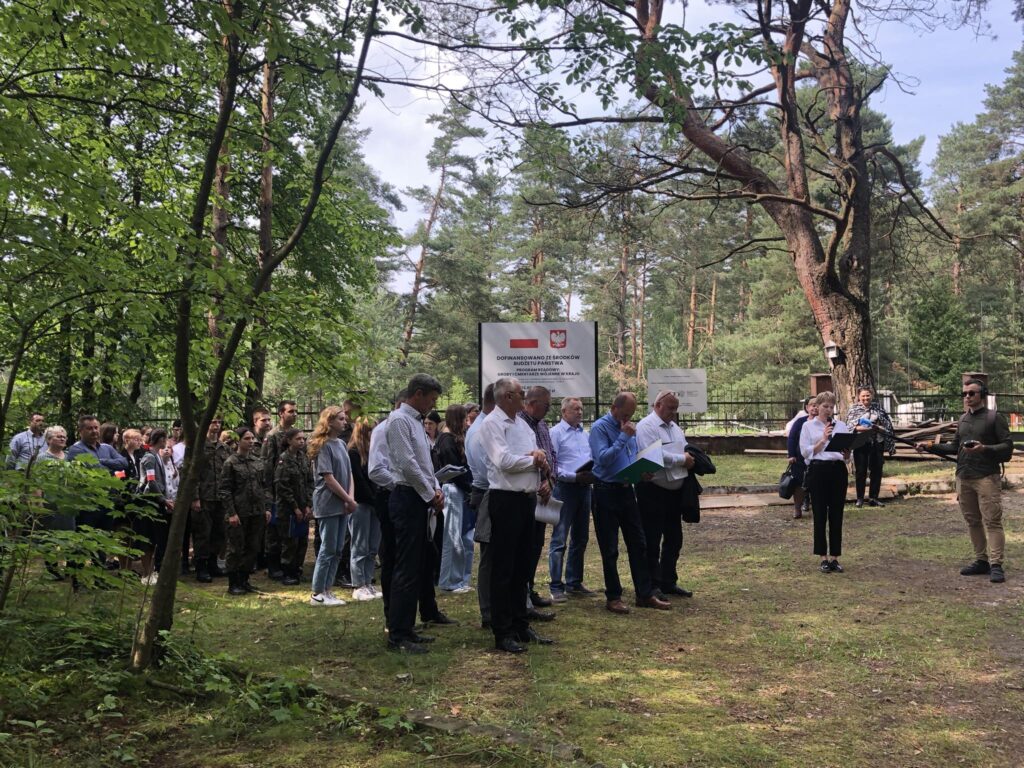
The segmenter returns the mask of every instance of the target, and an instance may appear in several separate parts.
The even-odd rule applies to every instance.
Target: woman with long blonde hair
[[[381,538],[380,522],[375,513],[377,487],[369,480],[368,463],[370,438],[375,422],[363,416],[356,420],[348,446],[348,456],[351,464],[357,505],[356,510],[349,518],[348,522],[351,545],[350,570],[353,587],[353,599],[360,601],[369,601],[383,596],[372,584],[375,561]]]
[[[346,420],[342,407],[329,406],[322,411],[309,441],[308,452],[314,468],[313,514],[321,536],[321,546],[317,556],[314,571],[310,604],[314,606],[344,605],[344,601],[334,596],[331,591],[337,571],[346,530],[345,517],[356,510],[355,492],[351,466],[346,448],[339,438],[346,426]]]

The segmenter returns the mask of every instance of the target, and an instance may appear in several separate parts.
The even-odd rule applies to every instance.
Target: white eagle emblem
[[[550,344],[551,348],[558,349],[565,348],[567,343],[567,331],[563,329],[561,330],[550,330]]]

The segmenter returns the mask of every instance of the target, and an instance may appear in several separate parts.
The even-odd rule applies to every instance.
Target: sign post
[[[679,413],[703,413],[707,411],[707,382],[706,369],[648,369],[648,405],[653,406],[657,393],[664,390],[672,391],[679,398]]]
[[[597,345],[597,322],[560,322],[556,323],[479,323],[480,377],[480,391],[500,378],[515,377],[527,388],[533,386],[544,386],[550,391],[553,399],[565,397],[597,397],[598,386]]]

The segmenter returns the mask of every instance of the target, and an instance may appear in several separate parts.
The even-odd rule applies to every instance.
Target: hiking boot
[[[967,566],[961,568],[960,575],[965,576],[986,575],[990,574],[991,568],[989,562],[982,560],[977,560]]]
[[[1001,583],[1005,582],[1005,574],[1001,564],[992,564],[990,568],[990,581],[993,583]]]

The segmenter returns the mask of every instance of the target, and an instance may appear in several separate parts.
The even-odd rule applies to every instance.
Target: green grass
[[[848,511],[842,574],[820,575],[810,551],[811,521],[792,521],[775,509],[707,511],[700,526],[687,526],[681,581],[697,591],[693,600],[678,600],[670,613],[638,610],[623,618],[606,613],[600,600],[573,601],[557,609],[559,619],[541,629],[559,641],[516,658],[491,652],[491,636],[477,628],[476,594],[441,597],[442,608],[461,625],[432,631],[439,639],[426,657],[407,657],[386,652],[379,601],[324,610],[307,606],[305,590],[273,587],[266,597],[228,599],[221,584],[205,588],[183,581],[174,633],[181,644],[193,640],[206,654],[228,653],[242,669],[283,681],[312,681],[329,692],[400,710],[425,709],[440,715],[511,728],[554,743],[575,743],[583,752],[582,764],[680,766],[1014,766],[1024,748],[1024,601],[1015,571],[1004,586],[956,575],[969,550],[956,504],[942,497],[916,497],[880,508]],[[137,685],[119,694],[125,717],[104,723],[104,737],[129,739],[136,760],[158,766],[265,766],[558,765],[562,762],[476,736],[408,733],[380,727],[374,717],[345,730],[330,726],[338,713],[310,712],[282,726],[264,719],[241,727],[229,722],[238,709],[187,703]],[[86,767],[95,732],[90,730],[62,742],[46,765]],[[1021,549],[1024,495],[1005,496],[1010,555]],[[75,723],[75,709],[96,704],[83,689],[51,719]],[[601,567],[593,538],[587,558],[588,583],[597,588]],[[632,597],[623,548],[619,564],[628,599]]]
[[[771,456],[744,454],[713,456],[717,471],[716,474],[702,477],[700,482],[705,486],[714,486],[727,485],[734,486],[769,485],[777,483],[780,475],[788,465],[785,456]],[[895,459],[887,460],[884,466],[883,477],[887,478],[940,479],[948,479],[953,477],[953,465],[940,461],[909,461]]]

